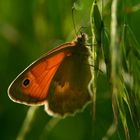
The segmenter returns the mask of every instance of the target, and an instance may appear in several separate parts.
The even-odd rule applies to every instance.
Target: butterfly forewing
[[[9,88],[8,92],[10,97],[11,98],[15,101],[22,103],[29,104],[42,104],[44,100],[45,101],[48,94],[48,89],[50,85],[51,81],[57,70],[59,66],[63,60],[67,53],[66,51],[62,51],[50,57],[44,57],[34,63],[30,66],[18,76],[17,77],[12,83]]]

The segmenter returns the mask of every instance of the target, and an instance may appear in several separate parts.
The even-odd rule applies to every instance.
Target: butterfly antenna
[[[76,26],[74,20],[75,22],[74,17],[74,9],[75,9],[73,5],[72,10],[72,19],[74,30],[77,37],[78,35],[76,31],[78,30],[76,30]]]

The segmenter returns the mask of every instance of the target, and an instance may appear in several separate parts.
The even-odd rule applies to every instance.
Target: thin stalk
[[[92,42],[93,46],[92,50],[93,54],[92,52],[93,56],[93,62],[94,64],[92,65],[96,66],[97,69],[99,69],[99,60],[100,56],[99,56],[101,52],[101,38],[102,22],[100,13],[96,0],[94,0],[91,8],[90,15],[90,21],[92,36]],[[93,118],[95,121],[96,107],[96,98],[97,82],[98,72],[95,68],[93,71],[94,78],[93,81]]]
[[[46,139],[44,140],[48,139],[48,134],[50,134],[50,133],[54,128],[54,127],[63,119],[58,117],[54,117],[49,120],[44,128],[44,129],[39,139],[39,140],[43,140]]]
[[[111,14],[111,43],[110,47],[111,51],[111,73],[112,91],[112,105],[114,116],[114,123],[117,130],[118,120],[118,114],[119,114],[124,128],[125,134],[127,140],[130,140],[129,131],[128,129],[126,117],[123,105],[122,98],[123,98],[122,95],[124,93],[124,89],[122,87],[121,74],[122,68],[121,57],[122,59],[121,50],[121,45],[119,33],[118,34],[119,29],[118,20],[117,22],[118,4],[119,0],[114,0],[112,1]]]
[[[18,136],[17,136],[16,140],[25,140],[27,135],[30,130],[31,130],[32,126],[36,111],[37,111],[38,107],[30,107],[28,111],[25,119],[22,126],[20,131],[19,132]]]
[[[120,91],[120,82],[119,77],[120,69],[119,65],[120,67],[120,47],[119,43],[118,39],[119,41],[119,36],[117,30],[118,30],[117,13],[118,0],[114,0],[112,1],[111,12],[111,43],[110,47],[111,51],[111,74],[112,90],[112,104],[114,116],[114,123],[116,127],[117,130],[118,117],[117,119],[118,113],[118,109],[117,105],[118,99],[117,100],[118,96],[118,95]]]
[[[96,63],[97,59],[97,46],[94,44],[96,44],[95,41],[95,37],[94,24],[93,15],[95,3],[97,1],[94,0],[91,8],[90,15],[90,22],[91,26],[92,38],[92,43],[93,45],[92,50],[93,54],[92,52],[93,58],[93,62],[94,64],[92,65],[98,66],[96,65],[97,61]],[[96,71],[97,72],[94,68],[93,73],[93,77],[94,75],[93,80],[93,100],[92,98],[93,104],[93,118],[95,121],[96,107],[96,85],[97,79],[96,81],[97,77]]]

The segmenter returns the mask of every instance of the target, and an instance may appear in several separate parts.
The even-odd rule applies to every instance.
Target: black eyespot
[[[23,86],[25,87],[29,86],[30,82],[30,80],[28,79],[24,79],[23,82]]]

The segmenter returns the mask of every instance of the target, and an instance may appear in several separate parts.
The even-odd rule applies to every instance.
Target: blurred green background
[[[15,140],[21,128],[29,107],[19,104],[12,102],[9,98],[7,94],[7,89],[12,80],[25,68],[32,62],[40,56],[58,45],[67,41],[70,41],[76,37],[72,20],[72,8],[75,1],[73,0],[4,0],[0,0],[0,140]],[[96,119],[94,123],[93,121],[92,107],[91,103],[83,112],[79,113],[73,117],[68,117],[59,121],[56,125],[53,125],[57,119],[56,120],[46,114],[43,107],[41,107],[37,110],[30,130],[27,135],[25,139],[28,140],[47,140],[45,139],[54,140],[99,140],[103,138],[111,124],[112,124],[113,118],[111,98],[110,92],[108,90],[108,85],[106,81],[107,79],[105,75],[101,75],[98,79],[99,86],[97,94]],[[90,15],[90,11],[92,0],[82,0],[80,3],[76,2],[75,7],[78,9],[74,11],[74,21],[78,30],[81,27],[87,27],[86,32],[90,35],[89,19]],[[140,10],[135,11],[129,14],[128,22],[140,44]],[[121,140],[125,139],[124,131],[121,122],[119,122],[119,130],[109,139],[116,140],[121,139]],[[137,140],[137,135],[128,112],[128,119],[131,121],[128,124],[130,129],[131,135],[132,140]],[[131,7],[138,4],[140,0],[127,0],[125,6]],[[109,13],[111,0],[107,0],[108,4],[108,9],[107,13]],[[50,124],[52,120],[52,124]]]

